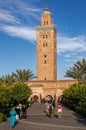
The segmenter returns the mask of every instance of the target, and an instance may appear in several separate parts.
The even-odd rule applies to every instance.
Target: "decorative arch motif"
[[[53,100],[53,97],[51,95],[47,95],[45,98],[45,100]]]
[[[40,97],[39,93],[35,92],[30,96],[30,100],[34,100],[34,102],[39,102],[40,101]]]
[[[54,99],[54,92],[53,91],[49,91],[49,90],[44,93],[44,98],[46,98],[46,97]]]

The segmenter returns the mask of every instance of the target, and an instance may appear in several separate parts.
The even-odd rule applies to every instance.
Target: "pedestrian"
[[[20,117],[18,118],[22,119],[22,105],[23,104],[19,103],[20,115]]]
[[[45,108],[46,110],[45,111],[47,116],[49,113],[49,103],[47,99],[45,102]]]
[[[52,102],[53,108],[53,115],[55,115],[55,101]]]
[[[53,111],[53,106],[51,102],[49,105],[49,116],[51,119]]]
[[[16,118],[16,114],[17,114],[14,108],[10,111],[10,123],[11,127],[14,127],[15,126]]]
[[[18,104],[15,109],[17,113],[16,118],[18,121],[20,117],[20,109],[19,104]]]
[[[61,118],[62,114],[62,106],[63,105],[59,104],[57,106],[57,112],[58,118]]]
[[[22,118],[25,119],[26,119],[26,107],[27,106],[23,105],[22,110]]]

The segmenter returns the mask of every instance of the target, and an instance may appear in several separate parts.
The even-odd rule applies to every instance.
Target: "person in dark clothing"
[[[22,109],[22,118],[25,119],[26,119],[26,106],[23,106]]]
[[[53,115],[55,115],[55,101],[52,102],[53,110]]]
[[[16,117],[17,119],[17,121],[20,117],[20,108],[18,104],[15,109],[17,113]]]
[[[52,104],[49,104],[49,115],[50,119],[52,116],[53,108]]]

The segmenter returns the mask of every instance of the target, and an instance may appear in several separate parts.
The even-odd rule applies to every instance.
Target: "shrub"
[[[34,102],[35,101],[31,100],[28,102],[29,106],[31,106]]]
[[[82,115],[86,117],[86,108],[79,106],[78,106],[75,108],[76,112],[77,112]]]
[[[3,121],[4,117],[3,113],[0,112],[0,123]]]

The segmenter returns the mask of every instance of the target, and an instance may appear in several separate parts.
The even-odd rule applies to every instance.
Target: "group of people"
[[[21,119],[25,119],[26,117],[26,106],[22,105],[23,104],[18,104],[17,106],[10,111],[10,124],[13,128],[15,125],[16,120]],[[48,115],[51,119],[52,115],[53,115],[57,115],[59,119],[60,117],[61,119],[62,113],[62,105],[58,103],[56,105],[55,101],[49,100],[45,100],[45,102],[46,110],[45,110],[47,117]],[[56,114],[56,110],[57,110],[57,114]]]
[[[23,119],[27,118],[26,117],[26,106],[21,104],[18,104],[14,109],[13,107],[11,111],[10,112],[10,124],[13,128],[15,125],[16,120]]]
[[[19,119],[25,119],[26,117],[26,106],[21,104],[18,104],[15,109],[17,113],[16,117],[17,121]]]
[[[51,119],[52,115],[57,115],[59,119],[60,117],[61,119],[62,111],[62,105],[59,103],[56,105],[55,101],[50,100],[46,100],[45,103],[46,108],[45,112],[46,110],[46,115],[50,117]],[[57,111],[57,113],[55,113],[55,108]]]

